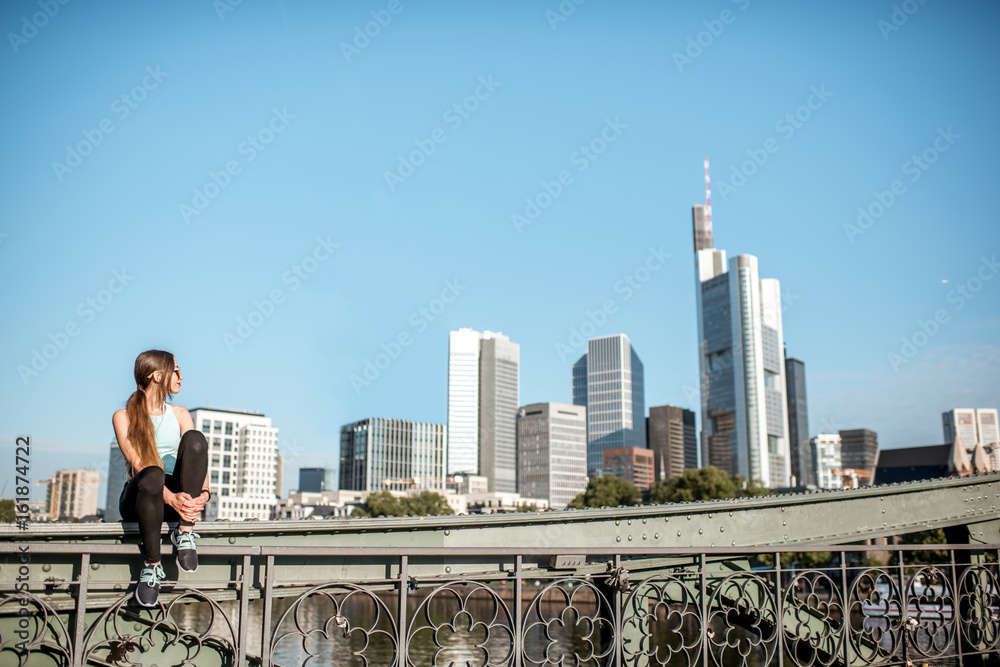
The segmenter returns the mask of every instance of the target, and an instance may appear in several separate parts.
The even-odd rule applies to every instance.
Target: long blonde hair
[[[159,350],[148,350],[138,355],[134,367],[134,373],[137,389],[129,398],[126,404],[126,411],[128,419],[128,439],[137,452],[143,464],[163,466],[163,462],[157,451],[153,426],[147,407],[147,396],[151,399],[153,405],[164,403],[167,397],[172,395],[170,390],[172,377],[175,367],[175,358],[171,353]],[[160,382],[155,382],[153,376],[159,370],[162,375]]]

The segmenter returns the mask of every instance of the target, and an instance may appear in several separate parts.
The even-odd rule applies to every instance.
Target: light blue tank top
[[[153,423],[155,441],[159,455],[163,460],[165,473],[172,474],[181,437],[179,424],[172,406],[167,404],[163,415],[149,415]]]

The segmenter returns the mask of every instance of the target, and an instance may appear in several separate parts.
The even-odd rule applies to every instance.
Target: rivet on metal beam
[[[660,536],[659,533],[654,533],[654,539],[657,540],[661,537]]]
[[[616,541],[619,542],[621,541],[621,537],[620,536],[616,536]]]
[[[450,536],[450,530],[445,530],[444,533],[445,536]]]
[[[52,568],[51,564],[49,563],[44,563],[42,566],[42,571],[45,572],[50,572]]]
[[[100,567],[100,563],[96,562],[92,562],[90,565],[91,569],[97,571]]]
[[[234,536],[230,536],[228,539],[229,544],[231,544],[231,545],[236,543],[236,537]]]
[[[720,532],[724,532],[724,527],[720,526]]]

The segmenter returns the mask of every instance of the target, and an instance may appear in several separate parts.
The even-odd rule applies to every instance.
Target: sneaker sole
[[[133,595],[136,603],[140,606],[144,608],[154,608],[159,606],[159,599],[154,603],[150,605],[145,604],[139,599],[137,595]]]

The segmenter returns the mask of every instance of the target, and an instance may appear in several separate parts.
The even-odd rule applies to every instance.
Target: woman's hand
[[[192,499],[192,506],[196,509],[199,514],[202,512],[210,497],[210,493],[206,490],[203,489],[201,493],[197,496]]]
[[[204,505],[203,501],[200,503],[185,492],[175,493],[171,493],[169,497],[165,499],[170,506],[175,510],[183,521],[194,523],[199,517]]]

